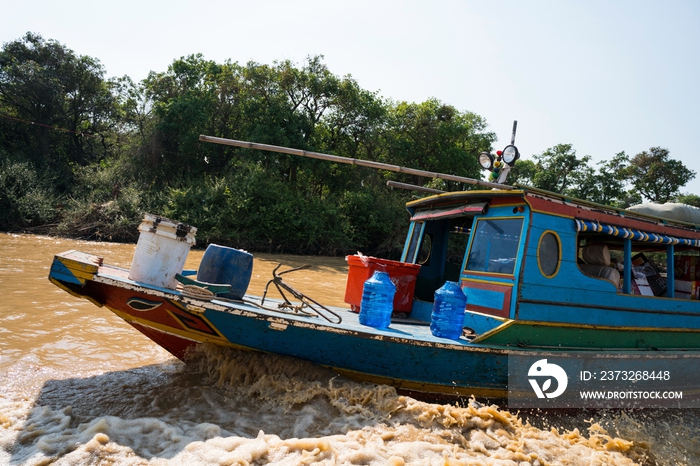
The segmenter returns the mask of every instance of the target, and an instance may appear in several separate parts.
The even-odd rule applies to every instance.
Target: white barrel
[[[175,275],[182,272],[190,248],[195,244],[196,228],[163,217],[147,214],[138,228],[140,232],[129,275],[129,279],[135,281],[166,288],[175,289],[177,285]]]

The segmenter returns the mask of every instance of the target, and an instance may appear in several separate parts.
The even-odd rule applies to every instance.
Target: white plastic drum
[[[196,243],[195,238],[196,228],[161,217],[147,213],[139,227],[140,234],[129,275],[129,279],[147,284],[165,288],[175,289],[177,285],[175,275],[182,272],[190,248]]]

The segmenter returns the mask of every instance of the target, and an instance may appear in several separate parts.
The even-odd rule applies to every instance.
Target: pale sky
[[[700,194],[700,4],[698,0],[442,0],[419,1],[359,0],[341,2],[329,0],[159,1],[0,0],[0,43],[16,40],[29,31],[60,42],[78,54],[99,59],[109,77],[126,75],[139,82],[151,71],[162,72],[177,58],[200,52],[211,61],[257,62],[267,64],[288,59],[300,65],[307,56],[322,55],[332,74],[350,75],[364,88],[396,101],[422,102],[432,96],[463,111],[470,111],[484,117],[499,139],[494,150],[509,143],[513,120],[519,121],[516,143],[525,159],[559,143],[571,143],[579,156],[591,155],[594,161],[607,160],[621,150],[632,156],[655,145],[669,149],[670,155],[698,173],[698,177],[680,191]]]

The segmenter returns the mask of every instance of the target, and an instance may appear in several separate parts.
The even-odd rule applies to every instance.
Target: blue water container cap
[[[435,293],[435,297],[442,296],[450,296],[455,298],[459,302],[464,301],[466,307],[467,298],[462,289],[457,282],[451,281],[446,281]]]

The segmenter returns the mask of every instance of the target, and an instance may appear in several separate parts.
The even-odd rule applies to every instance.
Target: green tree
[[[15,162],[7,160],[0,160],[0,206],[0,230],[18,230],[23,228],[40,226],[52,220],[55,216],[53,206],[57,199],[45,186],[32,165],[27,162]]]
[[[684,166],[682,162],[669,158],[669,150],[659,147],[653,147],[648,150],[635,155],[630,161],[627,173],[634,189],[650,202],[667,203],[679,194],[679,189],[695,177],[696,173]]]
[[[311,143],[316,151],[360,159],[377,160],[381,154],[381,140],[386,120],[387,111],[383,101],[375,93],[364,90],[348,75],[339,80],[333,103],[316,126]],[[339,193],[370,185],[384,187],[385,180],[381,172],[322,161],[311,161],[304,165],[307,169],[301,172],[301,179],[318,195],[328,192]]]
[[[477,157],[483,151],[489,151],[496,137],[493,133],[485,131],[487,124],[483,118],[471,112],[460,112],[452,106],[443,103],[436,99],[430,99],[420,104],[401,102],[390,106],[387,127],[385,132],[386,150],[383,161],[394,164],[429,171],[451,174],[478,179],[481,175]],[[460,189],[456,182],[443,182],[441,188],[448,190]],[[414,184],[421,184],[421,178],[413,175],[408,181]]]
[[[624,152],[617,153],[612,159],[598,162],[597,169],[589,165],[590,157],[577,158],[574,151],[570,145],[561,144],[549,149],[542,154],[535,156],[535,160],[518,160],[509,175],[508,183],[537,187],[606,205],[622,205],[626,197],[627,171],[629,159]]]
[[[675,202],[691,205],[696,207],[700,207],[700,196],[694,194],[688,193],[684,193],[686,194],[679,195]]]
[[[585,156],[581,159],[577,158],[576,153],[571,144],[559,144],[546,150],[542,153],[533,156],[536,163],[537,170],[532,180],[535,187],[547,190],[554,192],[565,193],[578,188],[581,181],[585,179],[588,173],[581,173],[586,171],[590,160],[590,156]]]
[[[597,182],[598,188],[597,195],[592,199],[596,202],[607,205],[621,204],[626,196],[626,187],[629,179],[628,174],[629,158],[624,151],[617,153],[610,161],[602,161],[598,163],[599,167],[597,174]]]
[[[589,200],[600,204],[621,206],[626,195],[625,189],[628,179],[627,169],[629,163],[629,159],[624,151],[617,154],[611,159],[598,162],[598,169],[588,166],[583,167],[574,174],[575,181],[574,186],[569,192],[572,195],[579,198]]]
[[[205,60],[199,54],[181,58],[172,63],[164,73],[151,72],[144,82],[146,97],[152,104],[152,109],[156,123],[149,147],[149,160],[153,169],[172,180],[191,175],[198,176],[206,169],[206,158],[198,153],[198,136],[212,116],[216,95],[212,75],[217,74],[220,68],[215,62]]]
[[[562,191],[563,193],[576,198],[588,200],[593,200],[597,197],[598,191],[598,178],[594,167],[589,165],[590,157],[586,156],[579,167],[571,172],[569,176],[571,181],[569,187]]]
[[[509,173],[506,183],[513,185],[528,186],[534,186],[534,179],[538,169],[537,165],[533,160],[527,159],[519,159],[515,164]]]
[[[2,120],[4,138],[0,143],[8,153],[19,154],[23,160],[28,160],[38,169],[47,169],[57,175],[56,179],[66,190],[70,183],[70,164],[85,165],[105,157],[114,141],[113,134],[116,106],[111,90],[111,84],[104,80],[104,70],[98,60],[85,56],[78,56],[73,51],[53,40],[45,41],[39,34],[27,33],[22,39],[6,43],[0,53],[0,108],[5,114]]]
[[[301,128],[304,140],[307,144],[311,142],[318,124],[326,113],[330,111],[335,106],[340,86],[340,79],[329,71],[326,65],[322,63],[322,56],[308,57],[302,68],[298,68],[289,60],[276,64],[277,79],[281,90],[287,95],[292,111],[296,113],[302,117],[303,124]]]
[[[380,156],[382,135],[387,119],[388,110],[387,105],[376,93],[362,89],[352,77],[346,76],[340,82],[338,87],[334,106],[323,119],[317,133],[315,144],[322,150],[349,157],[375,160]]]
[[[102,67],[96,59],[80,56],[54,41],[31,34],[5,45],[0,55],[0,178],[8,188],[0,196],[10,208],[0,212],[0,228],[23,229],[58,221],[57,233],[132,241],[143,211],[161,213],[198,226],[202,244],[212,241],[260,250],[306,253],[380,253],[396,256],[408,218],[404,204],[410,193],[386,188],[386,178],[402,178],[448,190],[465,189],[461,184],[424,180],[381,170],[199,142],[199,134],[266,143],[478,178],[479,168],[475,158],[482,151],[490,149],[495,137],[481,117],[433,99],[419,104],[386,102],[377,93],[362,89],[350,75],[339,77],[330,72],[320,56],[308,57],[300,66],[287,61],[264,64],[215,63],[195,54],[175,60],[165,72],[153,72],[139,84],[126,77],[104,81]],[[52,183],[45,173],[51,173],[64,184],[65,196],[44,188]]]

